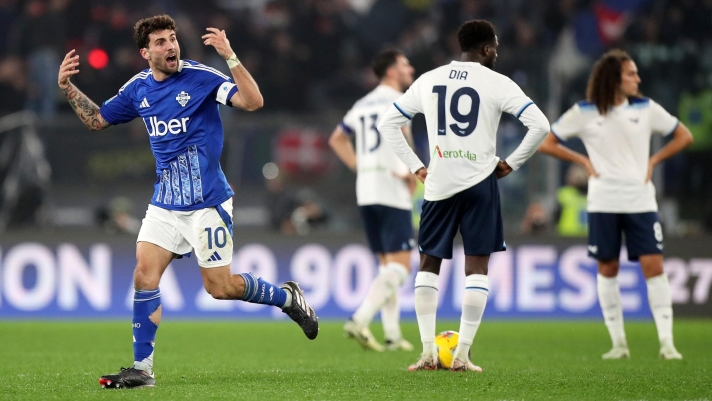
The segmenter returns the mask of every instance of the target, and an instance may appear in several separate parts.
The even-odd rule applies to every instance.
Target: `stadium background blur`
[[[126,316],[130,311],[122,305],[133,265],[133,242],[155,181],[155,167],[144,125],[139,120],[98,133],[87,132],[57,88],[57,69],[65,52],[76,48],[81,57],[80,73],[71,80],[98,104],[109,98],[132,76],[146,67],[131,37],[136,19],[165,12],[176,18],[182,57],[196,60],[228,73],[227,67],[212,48],[203,46],[199,38],[206,26],[225,29],[237,55],[255,78],[265,98],[265,107],[255,114],[222,108],[226,139],[221,166],[235,191],[236,253],[248,249],[236,268],[282,279],[297,276],[318,288],[319,274],[338,271],[324,282],[332,289],[317,294],[327,316],[342,318],[362,294],[376,265],[354,261],[368,259],[355,201],[355,176],[337,160],[327,145],[328,136],[351,105],[378,83],[368,67],[372,57],[385,47],[398,47],[408,56],[418,75],[458,57],[456,31],[463,21],[480,17],[494,22],[501,44],[495,69],[515,80],[554,122],[567,107],[584,97],[586,81],[594,60],[612,46],[629,50],[640,70],[643,91],[691,128],[696,143],[657,169],[654,176],[666,241],[675,302],[689,306],[690,315],[710,315],[712,187],[709,183],[712,160],[712,4],[709,0],[303,0],[215,0],[199,2],[184,0],[0,0],[0,185],[4,186],[0,209],[0,234],[4,263],[1,316],[97,315],[107,310]],[[523,168],[500,182],[507,239],[511,250],[492,262],[506,265],[491,313],[512,316],[601,316],[595,298],[595,265],[585,254],[585,237],[563,238],[558,234],[559,190],[567,181],[569,166],[537,154]],[[508,155],[522,139],[524,127],[511,116],[504,116],[498,134],[498,155]],[[629,285],[639,296],[628,305],[640,317],[650,317],[644,297],[644,282],[635,264],[629,264]],[[427,139],[422,115],[413,120],[416,151],[428,164]],[[174,308],[199,315],[202,306],[181,300]],[[92,284],[111,286],[110,300],[91,292]],[[198,274],[190,259],[176,281],[186,280],[181,274]],[[301,271],[297,262],[309,244],[309,260]],[[656,136],[652,149],[662,147],[664,139]],[[570,290],[573,304],[565,306],[565,292]],[[105,267],[113,272],[109,280],[100,274]],[[453,298],[451,313],[456,318],[458,305]],[[581,142],[571,141],[570,146],[583,151]],[[579,270],[567,276],[566,265]]]

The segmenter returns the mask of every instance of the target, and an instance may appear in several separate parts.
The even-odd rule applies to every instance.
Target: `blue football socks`
[[[243,273],[239,276],[242,276],[245,282],[245,291],[242,300],[247,302],[261,304],[271,305],[280,307],[284,307],[287,300],[287,292],[283,289],[262,279],[261,277],[256,277],[251,273]]]
[[[136,290],[134,296],[133,319],[133,328],[134,366],[143,370],[152,371],[155,336],[158,326],[148,318],[158,309],[161,304],[160,292],[159,288],[154,290]]]

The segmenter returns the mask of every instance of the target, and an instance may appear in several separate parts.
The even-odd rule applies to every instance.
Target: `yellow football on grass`
[[[438,355],[439,362],[442,368],[449,369],[452,365],[454,357],[454,353],[457,347],[459,338],[459,333],[455,331],[446,331],[438,334],[435,339],[435,343]]]

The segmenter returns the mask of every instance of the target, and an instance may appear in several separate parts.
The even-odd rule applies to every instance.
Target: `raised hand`
[[[227,60],[230,56],[234,53],[227,38],[224,30],[220,30],[216,28],[209,27],[205,29],[210,32],[202,36],[205,45],[212,45],[216,50],[220,56]]]
[[[79,65],[79,56],[75,54],[75,50],[73,49],[68,53],[66,54],[64,59],[60,66],[59,70],[58,79],[58,84],[61,89],[66,90],[70,83],[70,77],[77,74],[79,70],[75,68]]]

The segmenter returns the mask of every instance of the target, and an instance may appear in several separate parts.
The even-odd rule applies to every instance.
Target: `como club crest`
[[[185,91],[181,91],[177,96],[176,99],[181,106],[184,107],[190,99],[190,95],[186,92]]]

